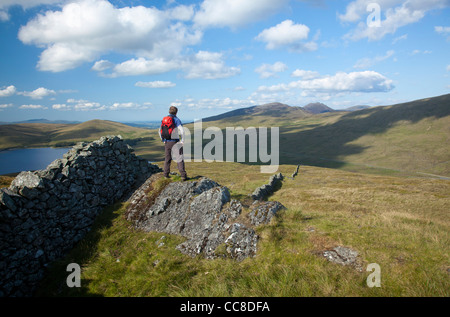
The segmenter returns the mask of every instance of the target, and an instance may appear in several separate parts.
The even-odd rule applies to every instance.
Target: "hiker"
[[[182,124],[180,120],[176,115],[177,115],[178,110],[175,106],[171,106],[169,110],[169,115],[163,118],[161,126],[159,130],[159,134],[161,139],[165,145],[165,160],[163,173],[166,178],[169,178],[170,168],[171,163],[173,158],[177,162],[177,166],[183,181],[187,180],[187,175],[185,169],[185,165],[183,157],[184,132]]]

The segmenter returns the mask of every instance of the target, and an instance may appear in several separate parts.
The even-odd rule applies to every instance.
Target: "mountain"
[[[317,114],[329,112],[334,112],[335,110],[329,107],[322,103],[318,102],[316,103],[310,103],[307,105],[302,108],[310,113]]]
[[[222,114],[201,119],[204,122],[217,122],[219,127],[224,124],[232,124],[239,121],[246,126],[250,125],[254,125],[262,123],[271,124],[277,124],[277,122],[286,122],[287,119],[297,119],[306,117],[312,115],[300,107],[294,107],[280,103],[269,103],[264,105],[254,106],[233,110]]]
[[[75,124],[82,123],[79,121],[75,121],[57,120],[37,119],[31,119],[29,120],[22,121],[8,122],[0,122],[0,125],[11,124],[31,123],[37,123],[56,124]]]
[[[27,123],[0,125],[0,149],[31,147],[66,146],[72,145],[79,141],[91,141],[97,139],[102,136],[108,135],[119,134],[128,139],[135,139],[148,137],[148,130],[129,126],[118,122],[99,120],[93,120],[76,124],[32,123]]]
[[[209,119],[208,125],[223,128],[227,126],[254,126],[279,127],[280,135],[279,149],[280,155],[280,164],[301,164],[357,170],[382,169],[386,173],[394,173],[394,170],[434,174],[450,177],[450,148],[444,144],[450,144],[450,94],[434,97],[388,106],[369,107],[358,111],[333,111],[324,116],[310,113],[299,107],[291,107],[278,103],[235,110]]]

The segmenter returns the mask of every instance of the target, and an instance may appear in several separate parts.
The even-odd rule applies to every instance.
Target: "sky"
[[[165,0],[155,1],[129,0],[0,0],[0,121],[10,122],[37,119],[80,121],[99,119],[123,122],[142,121],[160,121],[171,105],[178,106],[180,120],[187,122],[241,108],[278,101],[293,106],[304,106],[312,102],[321,102],[336,110],[358,105],[388,105],[450,93],[450,0],[359,0],[349,1],[327,0],[193,0],[187,1]]]

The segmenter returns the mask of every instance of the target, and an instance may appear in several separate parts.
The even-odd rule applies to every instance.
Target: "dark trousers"
[[[164,172],[164,176],[168,177],[170,172],[170,166],[173,158],[172,157],[172,149],[176,144],[179,149],[175,149],[175,151],[179,151],[175,154],[179,154],[175,157],[174,158],[177,162],[177,166],[179,171],[182,178],[186,178],[187,176],[185,169],[185,165],[183,155],[183,147],[178,144],[178,142],[171,142],[167,141],[165,144],[165,155]]]

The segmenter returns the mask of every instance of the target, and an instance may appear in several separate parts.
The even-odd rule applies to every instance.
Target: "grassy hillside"
[[[181,237],[160,233],[146,233],[132,229],[124,217],[125,204],[118,203],[104,211],[87,237],[65,258],[54,265],[39,289],[39,296],[276,296],[296,297],[303,296],[450,296],[449,266],[450,262],[449,241],[450,218],[448,212],[450,201],[450,184],[446,180],[390,177],[353,173],[332,169],[302,166],[296,179],[285,179],[282,186],[269,200],[278,200],[288,208],[269,224],[256,228],[260,238],[257,256],[240,262],[224,259],[209,260],[189,257],[176,250],[175,246],[183,241]],[[234,163],[189,163],[186,168],[190,176],[207,176],[228,187],[234,199],[244,199],[257,187],[268,182],[268,175],[259,173],[259,167]],[[335,246],[347,246],[358,251],[364,268],[362,272],[329,262],[318,254]],[[65,283],[68,274],[66,268],[68,263],[79,263],[82,269],[81,288],[68,288]],[[369,272],[364,271],[369,263],[378,263],[381,269],[381,287],[369,288],[366,283]],[[292,165],[284,165],[279,170],[285,175],[290,175],[296,167]]]
[[[0,125],[0,149],[31,147],[66,146],[72,145],[79,141],[92,141],[106,135],[119,134],[126,139],[149,138],[148,130],[129,126],[117,122],[100,120],[93,120],[78,124],[57,124],[31,123]]]
[[[314,115],[300,115],[298,108],[291,107],[299,116],[292,115],[288,110],[284,111],[282,116],[275,117],[263,111],[257,112],[252,108],[252,114],[237,115],[233,111],[216,121],[203,122],[203,128],[214,126],[221,128],[225,136],[225,127],[280,127],[280,164],[303,164],[344,169],[354,171],[372,171],[386,173],[415,172],[434,174],[450,177],[450,148],[445,145],[450,143],[450,95],[436,97],[385,107],[376,107],[350,112],[333,112]],[[193,125],[186,126],[193,132]]]
[[[217,116],[208,118],[203,121],[203,128],[216,127],[221,128],[225,136],[225,127],[280,127],[280,164],[304,164],[313,166],[330,167],[353,171],[369,171],[377,173],[418,173],[439,175],[450,178],[450,148],[446,145],[450,143],[450,94],[437,97],[384,107],[376,107],[350,112],[331,112],[313,115],[302,108],[276,103],[240,109]],[[151,161],[160,161],[164,159],[163,145],[160,141],[156,129],[147,130],[109,121],[93,120],[84,123],[73,125],[43,124],[20,124],[0,126],[0,149],[17,147],[66,146],[79,141],[89,141],[108,134],[120,134],[126,139],[131,139],[137,154]],[[186,124],[190,131],[194,133],[194,124]],[[204,145],[211,140],[203,140]],[[179,117],[183,119],[182,110]]]
[[[347,163],[359,164],[412,172],[422,172],[450,176],[450,148],[445,145],[450,143],[450,94],[438,97],[432,98],[386,107],[378,107],[347,113],[318,115],[312,118],[315,122],[307,119],[287,127],[281,127],[281,150],[284,163],[290,163],[303,162],[308,164],[338,167],[343,166]],[[291,144],[296,144],[294,149]]]

